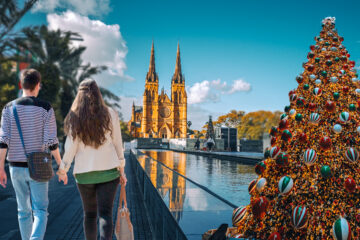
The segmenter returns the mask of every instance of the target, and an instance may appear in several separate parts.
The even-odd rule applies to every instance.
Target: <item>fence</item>
[[[148,214],[150,221],[154,239],[159,240],[187,240],[187,238],[174,217],[171,213],[161,197],[157,190],[153,185],[150,179],[139,163],[136,156],[131,149],[130,154],[131,164],[141,190],[143,198]]]

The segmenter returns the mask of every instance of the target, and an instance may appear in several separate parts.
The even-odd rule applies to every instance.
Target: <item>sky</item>
[[[142,105],[142,96],[144,89],[145,77],[149,67],[151,44],[154,40],[155,48],[156,69],[159,76],[159,88],[163,87],[170,96],[171,78],[175,68],[177,44],[180,43],[182,70],[185,77],[188,99],[188,120],[192,121],[194,129],[200,129],[212,114],[213,119],[234,109],[248,112],[260,110],[282,110],[288,103],[288,92],[298,86],[294,78],[303,71],[302,65],[309,51],[309,46],[315,43],[314,38],[321,31],[321,19],[330,16],[336,17],[336,27],[340,35],[344,37],[344,44],[359,69],[360,63],[360,27],[358,17],[360,9],[360,1],[355,0],[339,1],[328,0],[324,1],[270,1],[266,0],[250,1],[237,0],[211,1],[196,0],[168,1],[159,0],[145,1],[138,0],[130,1],[104,0],[39,0],[38,4],[22,19],[17,28],[32,25],[46,24],[50,29],[69,30],[80,33],[85,41],[72,43],[88,47],[82,59],[94,65],[106,65],[110,69],[94,77],[101,85],[108,88],[121,97],[122,114],[125,121],[130,119],[132,101],[137,105]]]

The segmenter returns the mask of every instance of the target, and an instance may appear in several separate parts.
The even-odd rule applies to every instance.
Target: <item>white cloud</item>
[[[82,56],[84,63],[90,63],[93,65],[105,65],[109,69],[94,77],[102,86],[106,87],[113,86],[114,83],[121,81],[128,81],[133,79],[131,77],[126,75],[125,71],[127,68],[125,61],[126,56],[128,51],[125,40],[123,38],[120,31],[120,27],[118,24],[108,25],[98,20],[92,20],[87,17],[71,11],[67,11],[60,14],[53,13],[47,15],[48,27],[49,29],[54,30],[60,29],[66,31],[72,31],[80,34],[84,41],[73,41],[73,46],[79,46],[79,45],[87,47]],[[117,89],[111,89],[114,93],[119,93]]]
[[[231,94],[236,92],[240,92],[242,91],[247,92],[251,90],[251,85],[247,82],[245,82],[245,81],[241,79],[236,79],[238,80],[234,80],[233,85],[232,84],[231,88],[228,93]]]
[[[188,96],[188,104],[197,104],[205,102],[216,102],[220,101],[221,94],[233,94],[237,92],[247,92],[251,90],[251,84],[241,79],[234,80],[230,87],[225,81],[221,81],[221,79],[217,79],[212,81],[204,80],[205,81],[195,83],[193,86],[187,88]]]
[[[57,10],[62,10],[66,9],[74,11],[83,15],[102,16],[100,15],[107,14],[110,10],[110,0],[39,0],[34,6],[32,10],[34,12],[53,12]]]
[[[207,101],[211,102],[215,102],[219,101],[219,95],[213,92],[211,88],[211,84],[209,81],[205,80],[206,81],[196,83],[187,90],[188,92],[188,102],[189,104],[193,104],[205,102]]]

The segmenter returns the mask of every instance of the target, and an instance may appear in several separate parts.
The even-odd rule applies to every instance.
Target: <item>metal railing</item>
[[[174,217],[169,210],[162,198],[146,173],[138,161],[136,156],[131,149],[130,154],[130,158],[132,162],[133,171],[135,174],[139,185],[141,189],[143,200],[148,214],[149,220],[153,235],[153,239],[160,240],[187,240],[187,238]]]

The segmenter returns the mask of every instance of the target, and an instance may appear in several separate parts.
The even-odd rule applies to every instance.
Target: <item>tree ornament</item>
[[[309,75],[309,76],[311,80],[315,80],[316,78],[317,77],[313,74]]]
[[[289,112],[290,108],[289,104],[288,106],[285,106],[284,110],[285,112]]]
[[[251,181],[248,187],[248,190],[249,194],[253,194],[252,193],[255,189],[256,187],[257,179],[255,179]]]
[[[325,166],[322,166],[320,171],[322,176],[322,177],[327,178],[331,176],[331,170],[329,166],[327,165],[323,165]]]
[[[309,148],[309,149],[306,150],[303,156],[304,163],[308,166],[310,166],[314,164],[317,158],[317,155],[315,150]]]
[[[352,77],[352,81],[355,83],[359,82],[358,81],[358,79],[354,77],[353,79]]]
[[[300,75],[296,77],[296,80],[299,84],[303,82],[303,77]]]
[[[288,118],[287,114],[283,113],[280,117],[280,120],[287,119]]]
[[[307,69],[309,72],[313,72],[315,68],[314,67],[313,65],[309,65],[308,64]]]
[[[308,109],[311,111],[315,111],[317,107],[317,104],[313,103],[309,103],[308,105]]]
[[[320,79],[316,79],[318,80],[315,80],[315,84],[320,85],[321,84],[321,80]]]
[[[334,132],[336,133],[340,133],[342,130],[342,126],[339,124],[335,124],[333,128]]]
[[[333,235],[336,240],[350,240],[351,238],[351,229],[350,225],[345,218],[341,217],[334,222],[332,230],[333,230]]]
[[[359,153],[355,148],[351,147],[349,148],[345,151],[345,155],[346,159],[352,162],[354,162],[358,161],[359,157]]]
[[[271,141],[269,142],[271,142],[271,146],[275,145],[276,141],[277,143],[277,138],[275,137],[271,137]]]
[[[269,203],[266,197],[260,197],[256,199],[255,199],[253,203],[252,204],[252,212],[255,218],[260,219],[261,219],[265,216],[267,208]]]
[[[333,75],[330,79],[330,82],[334,83],[338,82],[338,78],[334,76]]]
[[[320,140],[319,144],[320,146],[323,150],[328,150],[331,146],[332,145],[331,140],[329,137],[325,136],[323,136]]]
[[[245,218],[247,214],[247,208],[245,207],[239,207],[235,209],[234,209],[232,217],[232,223],[234,227],[236,227],[240,226],[241,223]]]
[[[350,104],[349,107],[349,111],[355,111],[356,109],[356,108],[355,104]]]
[[[332,65],[332,61],[331,60],[327,60],[326,63],[327,66],[331,66]],[[335,50],[336,52],[336,47]]]
[[[344,86],[342,90],[343,90],[344,93],[347,93],[349,91],[349,87],[348,86]]]
[[[290,94],[289,100],[290,98],[290,102],[292,102],[296,101],[297,97],[297,95],[296,94],[292,94],[291,96]]]
[[[278,188],[281,195],[285,195],[289,193],[293,187],[293,182],[292,178],[288,176],[285,176],[281,178],[278,185]]]
[[[340,60],[340,58],[339,57],[335,57],[334,60],[335,62],[339,62]]]
[[[343,112],[339,115],[339,119],[341,121],[339,122],[346,123],[350,120],[350,116],[348,112]]]
[[[265,187],[265,186],[267,182],[265,178],[261,178],[257,181],[256,186],[256,188],[257,192],[261,193]]]
[[[315,58],[315,62],[318,63],[320,62],[320,58],[316,57],[318,58]]]
[[[281,137],[282,140],[284,141],[288,141],[292,138],[292,134],[290,130],[287,129],[283,131]]]
[[[307,57],[310,59],[314,57],[316,55],[312,52],[309,52]]]
[[[305,103],[305,99],[301,97],[299,97],[296,101],[296,105],[299,107],[303,107]]]
[[[270,157],[275,160],[280,153],[281,152],[279,147],[275,146],[276,147],[272,147],[270,150]]]
[[[298,113],[297,113],[295,117],[295,120],[299,122],[302,121],[303,117],[302,114]]]
[[[338,92],[335,92],[333,95],[334,99],[337,100],[339,99],[340,95]]]
[[[276,159],[276,163],[279,165],[287,165],[288,163],[289,155],[284,152],[282,152]]]
[[[292,117],[294,117],[296,113],[296,110],[295,109],[291,109],[289,112],[289,115]]]
[[[325,105],[325,107],[326,111],[330,112],[334,112],[336,108],[336,104],[332,101],[328,100]]]
[[[268,240],[281,240],[282,238],[280,233],[278,232],[274,232],[269,236]]]
[[[316,88],[313,89],[313,94],[318,97],[319,96],[321,95],[322,91],[321,89],[316,87]]]
[[[309,88],[309,84],[304,84],[303,88],[304,90],[308,90]]]
[[[260,175],[264,172],[266,168],[266,164],[265,161],[260,161],[262,162],[257,163],[255,167],[255,172],[259,175]]]
[[[358,126],[357,129],[357,133],[360,133],[360,126]]]
[[[321,76],[326,77],[327,77],[327,71],[323,70],[325,71],[321,71]]]
[[[360,89],[355,89],[355,93],[358,95],[360,95]]]
[[[277,128],[273,126],[272,128],[271,126],[270,133],[271,136],[276,136],[278,133],[278,129]]]
[[[280,121],[279,125],[279,129],[282,130],[286,129],[288,126],[288,120],[286,119],[284,119]]]
[[[344,186],[345,184],[345,189],[349,192],[351,193],[355,191],[356,187],[356,183],[354,179],[350,177],[348,177],[345,181]]]
[[[292,214],[292,220],[293,226],[297,229],[301,229],[306,226],[307,220],[308,220],[308,216],[307,214],[308,212],[305,206],[297,206],[293,209]]]
[[[309,122],[316,125],[317,124],[319,123],[320,119],[320,115],[317,113],[311,113],[310,116]]]

